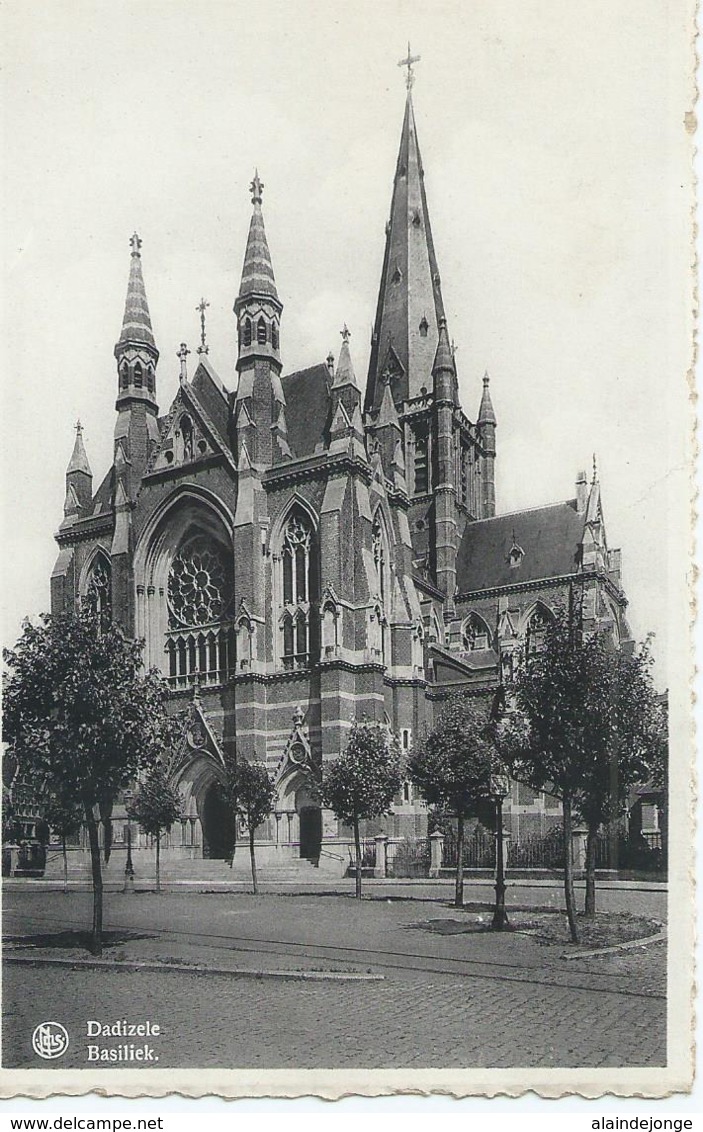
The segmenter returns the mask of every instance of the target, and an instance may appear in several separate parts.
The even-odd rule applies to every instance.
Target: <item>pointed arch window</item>
[[[414,469],[414,494],[426,494],[429,489],[428,458],[428,436],[427,429],[421,427],[416,430],[414,438],[415,444]]]
[[[257,324],[257,344],[266,344],[267,340],[267,329],[265,321],[263,317],[260,317]]]
[[[537,655],[544,649],[547,631],[553,619],[551,614],[543,605],[537,605],[529,617],[526,628],[525,643],[526,655],[528,659]]]
[[[311,602],[315,596],[316,576],[313,552],[313,529],[310,519],[299,509],[295,509],[287,520],[283,533],[281,552],[281,595],[284,614],[281,621],[282,639],[282,654],[284,667],[303,667],[310,663],[312,649],[311,644]]]
[[[128,388],[129,380],[129,369],[127,361],[125,359],[121,364],[119,373],[120,383],[120,389],[124,390]]]
[[[86,587],[83,605],[96,620],[100,631],[105,630],[111,622],[111,566],[106,556],[100,553],[96,557],[91,568]]]
[[[337,608],[331,600],[325,602],[322,613],[322,647],[324,655],[329,656],[333,655],[336,649],[338,643],[337,636],[338,614]]]
[[[491,634],[485,621],[477,613],[472,613],[465,622],[462,631],[462,644],[464,651],[471,652],[486,650],[491,647]]]
[[[134,384],[135,388],[143,388],[143,369],[141,363],[137,362],[134,367]]]
[[[243,345],[246,347],[251,346],[252,342],[252,336],[253,330],[252,325],[252,321],[250,317],[246,317],[244,321],[243,336]]]
[[[387,604],[390,594],[390,576],[389,545],[385,525],[380,508],[377,508],[372,525],[372,546],[374,563],[377,581],[377,590],[383,606]]]
[[[279,338],[278,327],[274,321],[271,328],[271,343],[274,350],[278,350],[279,346]]]

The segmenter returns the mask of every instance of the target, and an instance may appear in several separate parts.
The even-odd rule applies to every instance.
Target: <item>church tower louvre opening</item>
[[[184,720],[180,745],[170,756],[169,774],[184,796],[184,820],[163,849],[174,858],[223,860],[232,837],[219,802],[226,755],[262,762],[275,784],[274,810],[255,833],[261,869],[300,858],[337,871],[348,860],[349,832],[320,804],[317,790],[324,765],[344,750],[352,721],[375,721],[396,733],[407,751],[447,697],[459,689],[490,702],[522,654],[537,649],[548,618],[574,578],[584,590],[589,624],[628,640],[618,554],[607,545],[598,484],[579,479],[575,499],[502,517],[495,508],[496,419],[487,372],[474,421],[460,407],[456,354],[447,322],[425,188],[412,92],[414,59],[408,51],[406,94],[365,391],[356,382],[352,331],[344,323],[337,363],[324,342],[310,366],[288,373],[281,336],[282,305],[264,224],[262,179],[256,171],[250,185],[251,215],[234,311],[236,388],[229,392],[212,362],[218,343],[205,341],[205,299],[198,306],[202,343],[192,355],[184,341],[168,355],[179,362],[177,393],[160,416],[155,371],[159,360],[144,283],[141,238],[133,235],[123,324],[115,349],[117,390],[113,464],[95,491],[80,424],[66,475],[66,496],[52,581],[52,609],[90,608],[103,625],[111,619],[145,643],[144,664],[158,669],[168,684],[172,707]],[[379,825],[394,844],[427,834],[427,811],[421,799],[406,789]],[[148,868],[146,841],[136,846]]]

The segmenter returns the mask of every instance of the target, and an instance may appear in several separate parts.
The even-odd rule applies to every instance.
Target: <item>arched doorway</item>
[[[322,815],[319,806],[305,806],[299,811],[300,833],[300,857],[318,861],[320,854],[322,835]]]
[[[204,797],[202,810],[203,850],[203,857],[213,859],[229,859],[231,855],[235,837],[235,823],[234,816],[222,797],[220,784],[215,781],[210,784]]]

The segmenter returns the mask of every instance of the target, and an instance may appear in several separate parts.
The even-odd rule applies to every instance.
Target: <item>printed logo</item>
[[[65,1028],[60,1023],[49,1021],[39,1024],[34,1031],[32,1037],[32,1045],[36,1054],[45,1059],[54,1059],[62,1056],[69,1047],[69,1036]]]

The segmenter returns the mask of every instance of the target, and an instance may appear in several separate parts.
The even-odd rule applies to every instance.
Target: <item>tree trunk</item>
[[[355,813],[354,818],[354,832],[355,842],[356,864],[355,891],[355,897],[361,899],[362,894],[361,875],[361,850],[359,826],[359,820]]]
[[[85,809],[89,838],[93,887],[93,914],[91,951],[94,956],[100,957],[102,953],[103,894],[103,889],[98,828],[91,805],[85,802]]]
[[[161,831],[159,830],[156,835],[156,892],[160,893],[161,889],[160,882],[160,843]]]
[[[253,889],[254,894],[258,893],[257,873],[255,857],[254,836],[254,830],[251,824],[249,826],[249,846],[250,854]]]
[[[564,853],[564,882],[566,910],[572,942],[577,943],[579,942],[575,903],[572,854],[572,822],[571,799],[565,795],[562,801],[563,821]]]
[[[67,855],[66,838],[64,834],[62,838],[63,872],[64,878],[63,891],[66,895],[68,891],[68,878]]]
[[[586,845],[586,878],[585,911],[586,917],[594,917],[596,913],[596,880],[595,876],[596,864],[597,827],[589,824]]]
[[[455,887],[455,906],[459,907],[463,907],[464,885],[463,849],[464,845],[464,817],[463,813],[457,813],[457,857]]]

